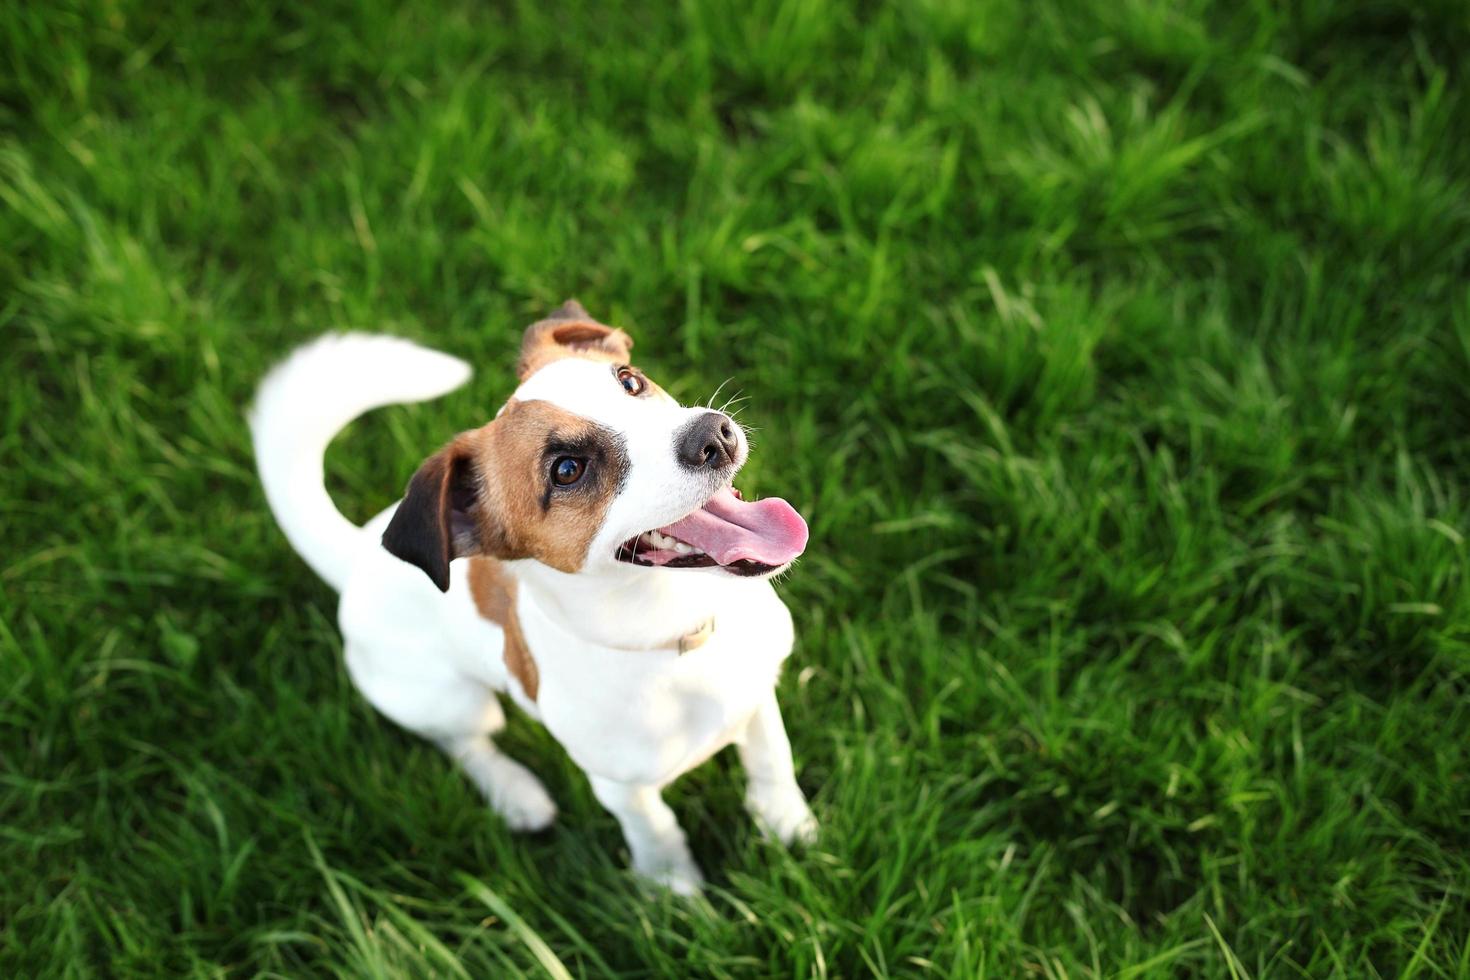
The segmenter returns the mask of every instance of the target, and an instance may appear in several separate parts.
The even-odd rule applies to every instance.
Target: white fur
[[[352,420],[374,407],[432,399],[460,387],[472,374],[468,363],[393,337],[348,334],[326,336],[300,349],[270,372],[262,382],[249,417],[262,485],[279,524],[294,548],[320,576],[341,592],[363,539],[358,529],[337,511],[323,485],[323,455],[332,438]]]
[[[699,410],[682,408],[669,397],[627,397],[605,363],[573,358],[554,361],[523,383],[514,398],[549,401],[612,429],[623,438],[630,462],[628,476],[591,545],[582,571],[569,575],[530,559],[506,563],[519,584],[517,614],[541,681],[535,703],[505,669],[500,628],[479,615],[467,588],[466,559],[452,562],[450,589],[441,595],[422,571],[390,555],[378,542],[397,504],[357,529],[335,510],[322,485],[322,453],[335,431],[373,405],[426,398],[453,388],[469,374],[463,363],[402,341],[352,335],[318,341],[293,355],[263,383],[252,419],[259,465],[273,511],[298,552],[342,594],[339,613],[349,672],[365,697],[393,721],[434,741],[459,762],[493,807],[516,829],[540,829],[555,819],[556,807],[532,773],[500,753],[489,737],[505,723],[496,692],[505,692],[552,733],[589,777],[596,798],[619,819],[637,872],[682,894],[697,891],[702,880],[680,828],[659,794],[665,786],[727,745],[736,744],[749,775],[747,805],[764,831],[786,842],[811,839],[817,826],[795,780],[789,745],[773,692],[778,673],[794,642],[791,616],[767,580],[735,577],[719,569],[686,570],[636,567],[613,559],[617,544],[642,531],[671,523],[702,504],[719,485],[677,466],[672,433]],[[716,631],[705,645],[680,656],[672,644],[713,616]]]

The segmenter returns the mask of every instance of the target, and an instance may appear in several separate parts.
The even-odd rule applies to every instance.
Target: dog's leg
[[[446,753],[456,760],[485,797],[491,808],[501,815],[513,831],[540,831],[551,825],[558,809],[539,779],[524,766],[503,754],[485,733],[436,740]]]
[[[405,728],[437,744],[459,764],[494,809],[513,830],[542,830],[556,818],[556,806],[538,779],[523,766],[502,754],[489,737],[505,726],[505,714],[494,690],[449,668],[415,657],[411,651],[349,639],[345,652],[348,669],[359,691],[383,714]]]
[[[681,895],[699,894],[703,881],[703,875],[690,854],[684,834],[674,814],[664,801],[658,787],[625,783],[590,775],[591,786],[597,798],[618,820],[630,850],[634,869],[637,873]]]
[[[746,806],[764,833],[786,844],[813,842],[819,828],[796,781],[790,744],[773,691],[752,718],[738,745],[739,754],[747,772]]]

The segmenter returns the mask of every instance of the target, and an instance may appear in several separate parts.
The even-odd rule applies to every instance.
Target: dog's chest
[[[577,645],[553,625],[526,617],[526,637],[542,673],[537,705],[542,721],[580,766],[587,771],[610,779],[643,784],[661,784],[673,779],[740,737],[752,714],[773,689],[781,663],[792,648],[790,616],[772,592],[769,603],[717,620],[714,634],[702,647],[681,655],[676,651],[633,651]]]

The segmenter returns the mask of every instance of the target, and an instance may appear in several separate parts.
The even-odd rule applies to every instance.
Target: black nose
[[[682,465],[691,470],[709,469],[714,470],[724,468],[734,464],[739,445],[737,432],[734,423],[724,414],[717,412],[707,412],[686,424],[676,436],[675,443],[676,454]]]

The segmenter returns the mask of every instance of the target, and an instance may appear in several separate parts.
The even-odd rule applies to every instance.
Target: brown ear
[[[573,297],[567,300],[559,307],[546,317],[551,320],[591,320],[592,318],[586,309]]]
[[[626,362],[634,342],[624,331],[595,321],[576,300],[569,300],[546,318],[528,327],[524,335],[517,370],[518,376],[522,381],[550,361],[565,356],[591,355]]]
[[[395,556],[422,569],[441,592],[448,590],[450,560],[481,551],[477,523],[471,514],[479,495],[479,479],[470,449],[457,439],[425,461],[410,480],[404,497],[382,537],[383,547]]]

